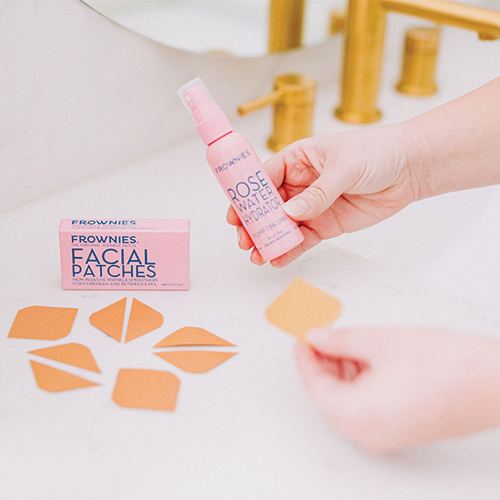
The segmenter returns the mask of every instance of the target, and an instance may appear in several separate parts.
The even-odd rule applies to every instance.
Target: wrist
[[[429,161],[426,161],[425,154],[425,146],[428,142],[424,131],[415,120],[412,119],[398,124],[401,146],[407,169],[411,179],[415,195],[414,202],[440,194],[435,192],[432,179],[432,172],[429,166]]]
[[[500,128],[498,118],[498,111],[500,104],[500,77],[492,82],[470,93],[417,116],[399,125],[404,136],[404,142],[410,171],[415,178],[420,188],[418,199],[426,198],[449,192],[482,187],[500,183],[500,171],[498,164],[500,157]]]

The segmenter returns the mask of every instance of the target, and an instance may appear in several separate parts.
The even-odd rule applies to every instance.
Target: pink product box
[[[185,219],[62,219],[60,225],[59,232],[63,289],[88,289],[185,290],[189,289],[189,220]]]

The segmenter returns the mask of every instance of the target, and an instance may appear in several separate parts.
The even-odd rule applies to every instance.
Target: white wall
[[[273,75],[287,71],[302,71],[322,80],[334,77],[339,68],[340,38],[326,45],[309,51],[307,57],[296,52],[256,59],[238,59],[218,55],[195,55],[162,46],[132,33],[108,20],[78,0],[0,0],[0,212],[8,210],[28,201],[45,195],[163,148],[195,132],[175,92],[180,86],[196,76],[201,76],[224,108],[232,115],[237,105],[270,89]]]

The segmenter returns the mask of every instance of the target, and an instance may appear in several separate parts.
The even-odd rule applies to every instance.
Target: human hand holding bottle
[[[323,240],[371,226],[393,215],[414,201],[446,192],[500,183],[500,123],[498,112],[500,108],[500,77],[488,84],[456,100],[402,123],[361,129],[356,131],[320,136],[298,141],[283,149],[264,164],[285,202],[285,210],[291,218],[299,222],[304,238],[303,244],[270,262],[274,267],[283,267]],[[237,227],[239,246],[246,251],[254,246],[234,210],[230,208],[227,215],[228,222]],[[252,262],[261,266],[265,262],[254,248],[251,257]]]
[[[290,217],[299,222],[304,238],[303,243],[291,251],[271,262],[274,267],[283,267],[323,240],[335,237],[345,232],[353,232],[370,226],[394,214],[415,200],[418,195],[418,184],[409,168],[402,135],[397,127],[379,127],[372,129],[316,137],[295,142],[263,164],[285,202],[284,208]],[[240,247],[247,251],[254,245],[231,206],[227,215],[228,223],[237,226]],[[253,263],[261,265],[265,262],[254,248],[251,258]]]

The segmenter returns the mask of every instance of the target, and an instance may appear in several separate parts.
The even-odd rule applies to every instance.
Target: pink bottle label
[[[216,177],[261,255],[266,261],[274,259],[300,244],[303,240],[303,236],[297,225],[283,210],[283,201],[256,154],[245,137],[237,133],[230,133],[209,146],[207,153],[207,159]]]

